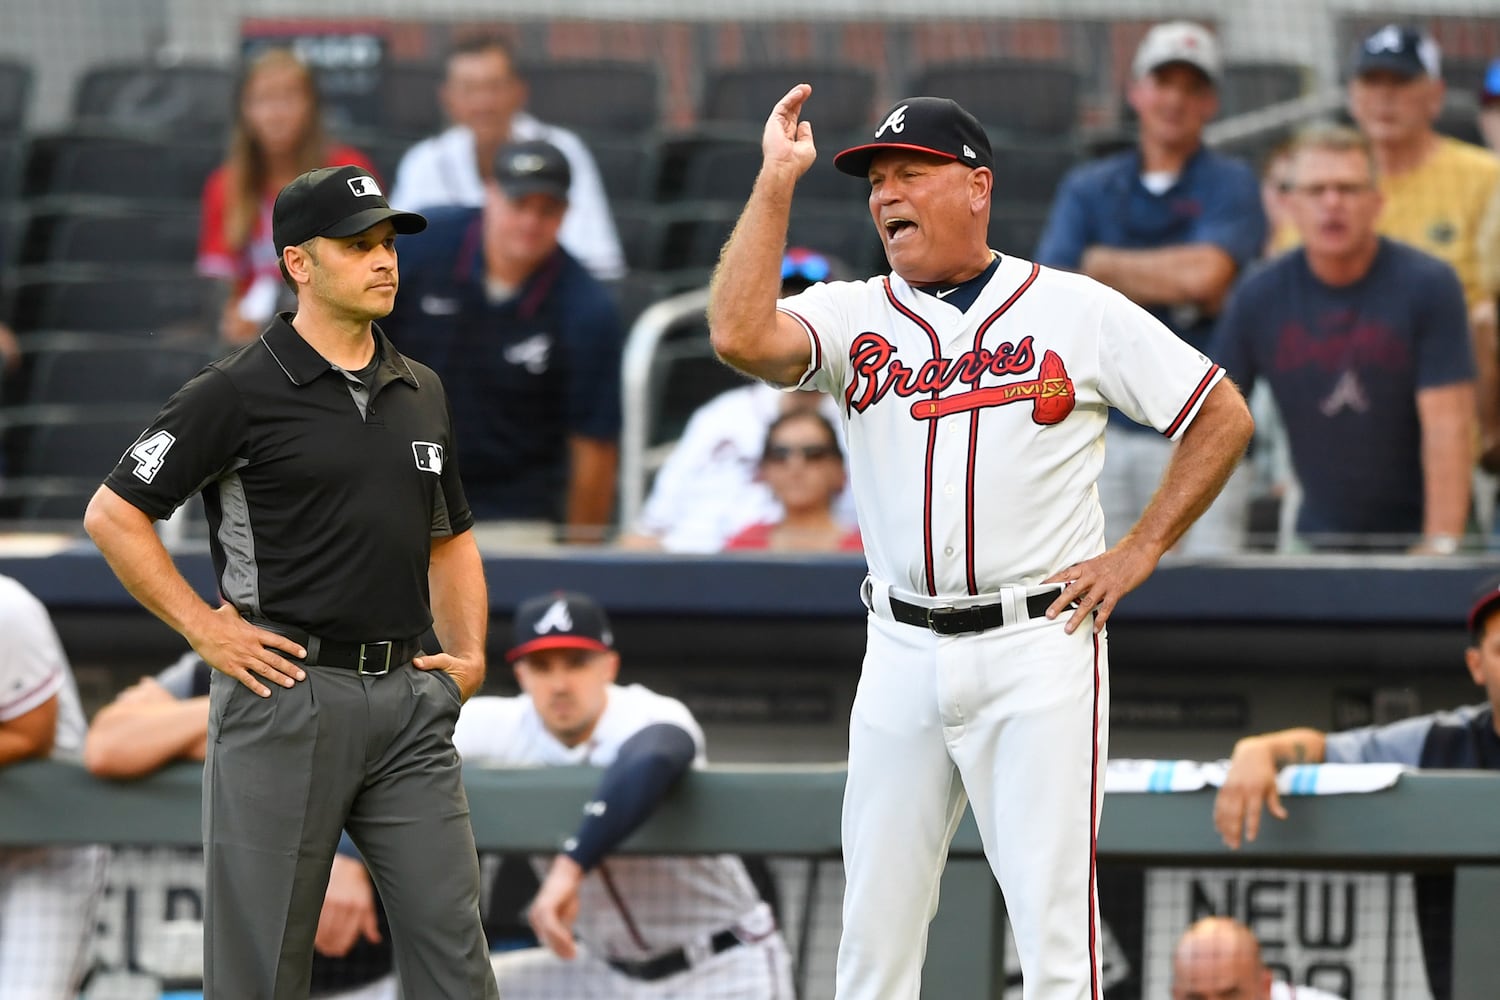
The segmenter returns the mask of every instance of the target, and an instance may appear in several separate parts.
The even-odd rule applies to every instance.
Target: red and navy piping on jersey
[[[1170,439],[1174,437],[1210,387],[1221,368],[1216,364],[1211,364],[1208,370],[1197,385],[1175,418],[1163,433],[1165,437]]]
[[[937,596],[933,542],[932,507],[934,455],[937,431],[937,421],[930,421],[928,431],[924,465],[924,486],[923,517],[925,573],[929,596]],[[883,279],[884,290],[887,298],[894,308],[918,326],[928,335],[934,358],[941,357],[941,340],[932,325],[898,300],[892,289],[889,276]],[[935,387],[932,391],[934,400],[938,398],[941,389]]]

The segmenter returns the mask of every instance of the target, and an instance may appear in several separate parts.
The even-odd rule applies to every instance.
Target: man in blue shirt
[[[1172,22],[1154,26],[1135,54],[1129,100],[1139,119],[1138,147],[1073,169],[1062,183],[1035,256],[1040,264],[1079,271],[1111,286],[1145,308],[1194,346],[1205,349],[1214,320],[1240,270],[1258,256],[1266,236],[1257,178],[1247,165],[1203,147],[1202,129],[1217,111],[1216,87],[1222,69],[1214,36],[1194,23]],[[1170,441],[1112,411],[1105,461],[1098,485],[1108,543],[1114,545],[1134,524],[1160,482],[1172,449]],[[1248,486],[1243,472],[1236,472],[1216,502],[1179,543],[1178,552],[1213,556],[1243,547]]]
[[[1462,287],[1451,266],[1410,246],[1378,236],[1375,227],[1383,205],[1368,139],[1353,129],[1324,126],[1300,135],[1292,150],[1290,211],[1303,243],[1249,276],[1234,293],[1222,319],[1213,352],[1247,392],[1258,378],[1266,379],[1281,415],[1301,496],[1296,522],[1299,543],[1321,549],[1382,549],[1444,554],[1455,552],[1467,521],[1475,430],[1474,367]]]
[[[499,151],[483,208],[451,207],[430,211],[427,232],[401,245],[401,294],[384,327],[401,350],[435,368],[447,389],[460,439],[459,468],[476,519],[510,523],[509,539],[548,539],[560,525],[566,541],[600,541],[613,507],[620,422],[620,360],[625,332],[608,290],[558,243],[571,175],[567,158],[550,143],[534,141],[509,144]]]

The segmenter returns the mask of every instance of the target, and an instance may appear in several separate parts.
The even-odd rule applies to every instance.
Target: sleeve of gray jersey
[[[155,676],[155,681],[180,701],[192,696],[194,676],[202,661],[196,652],[189,651],[172,664],[161,671]]]
[[[1381,726],[1372,726],[1328,734],[1325,740],[1325,761],[1329,763],[1396,763],[1414,767],[1419,766],[1422,750],[1436,718],[1433,714],[1411,718]]]

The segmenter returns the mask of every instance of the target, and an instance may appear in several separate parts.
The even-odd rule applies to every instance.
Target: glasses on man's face
[[[1314,184],[1299,184],[1294,187],[1294,191],[1298,194],[1311,199],[1318,200],[1331,193],[1342,199],[1354,198],[1370,190],[1372,186],[1367,182],[1329,182]]]
[[[835,446],[823,444],[797,446],[791,445],[773,444],[766,448],[765,458],[768,463],[779,464],[788,462],[795,455],[799,455],[805,462],[812,463],[830,459],[838,455]]]

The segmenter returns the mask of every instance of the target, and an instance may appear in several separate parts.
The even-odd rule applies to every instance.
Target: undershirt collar
[[[992,259],[988,267],[978,275],[959,284],[935,285],[921,287],[916,289],[964,312],[975,302],[989,280],[997,270],[1002,257],[998,252],[991,250]]]

